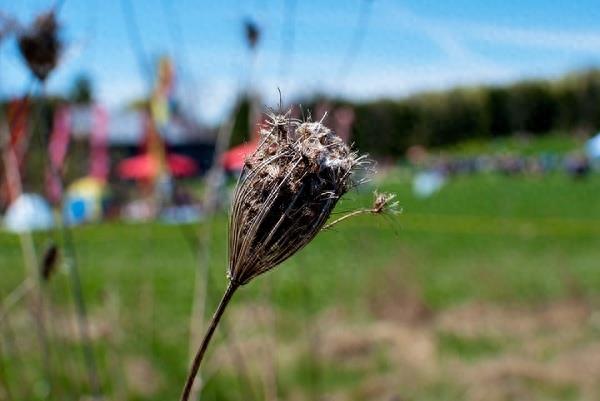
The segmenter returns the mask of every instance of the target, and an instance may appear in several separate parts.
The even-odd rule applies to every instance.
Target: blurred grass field
[[[409,174],[395,171],[377,185],[383,190],[396,192],[404,213],[398,216],[364,216],[352,219],[323,234],[277,270],[243,288],[234,300],[225,325],[212,346],[205,367],[205,400],[250,400],[253,393],[263,400],[265,389],[275,386],[280,400],[571,400],[600,398],[600,267],[600,176],[574,181],[561,174],[536,177],[509,177],[492,174],[453,178],[440,192],[424,200],[412,196]],[[198,257],[190,238],[207,225],[180,227],[154,223],[142,224],[108,223],[75,228],[74,235],[104,393],[112,400],[164,400],[177,398],[186,374],[189,320]],[[52,340],[50,378],[59,400],[78,399],[68,388],[88,391],[73,321],[67,274],[63,271],[44,287],[52,306],[49,329]],[[1,373],[15,395],[28,395],[27,399],[42,399],[45,391],[39,353],[25,303],[12,311],[9,326],[0,327],[4,335]],[[211,225],[208,314],[212,311],[224,288],[226,261],[226,216],[222,215]],[[1,295],[6,296],[25,277],[18,236],[0,233]],[[368,189],[351,195],[337,207],[339,212],[370,203],[371,195]],[[242,354],[251,378],[240,378],[238,353]],[[40,253],[52,234],[39,234],[35,238]]]

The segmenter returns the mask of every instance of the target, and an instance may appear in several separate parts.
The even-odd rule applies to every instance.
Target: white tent
[[[21,194],[7,209],[4,220],[4,226],[9,231],[17,233],[38,230],[44,230],[52,228],[54,224],[54,219],[52,211],[49,205],[44,198],[36,194]]]

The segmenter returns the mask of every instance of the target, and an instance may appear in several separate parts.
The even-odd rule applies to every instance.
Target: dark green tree
[[[92,83],[89,77],[83,74],[76,77],[69,92],[68,96],[68,100],[74,103],[79,104],[88,104],[92,103],[93,99],[93,90]]]

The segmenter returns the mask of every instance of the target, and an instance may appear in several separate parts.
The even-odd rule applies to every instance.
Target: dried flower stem
[[[68,268],[71,284],[70,286],[76,308],[76,320],[79,333],[82,343],[82,351],[89,379],[91,390],[94,398],[99,397],[101,393],[101,386],[90,333],[89,323],[87,315],[87,311],[79,270],[75,244],[73,240],[71,231],[61,219],[61,227],[63,238],[65,254],[69,261]]]
[[[34,284],[29,276],[28,278],[25,279],[15,288],[6,296],[0,305],[0,323],[2,323],[12,308],[21,301],[26,294],[33,288]]]
[[[385,214],[387,213],[396,214],[401,212],[398,206],[398,201],[395,202],[396,194],[374,191],[374,200],[371,208],[362,208],[349,213],[325,225],[321,230],[326,230],[343,221],[351,217],[366,213],[375,214]]]
[[[212,163],[206,178],[206,188],[202,204],[205,210],[207,217],[204,227],[197,240],[197,249],[193,249],[198,255],[198,268],[195,273],[194,292],[190,317],[189,356],[194,352],[196,339],[201,333],[207,298],[210,276],[209,272],[210,252],[210,235],[214,221],[214,217],[219,205],[219,195],[224,175],[224,170],[220,162],[222,156],[229,146],[235,123],[235,118],[240,110],[241,98],[236,105],[228,120],[224,123],[218,131]],[[231,340],[235,356],[241,373],[246,371],[244,359],[235,342]],[[250,399],[255,400],[249,375],[245,372],[243,375],[247,378],[249,390],[252,396]],[[191,389],[193,394],[192,398],[196,399],[196,394],[200,392],[200,386],[196,386]]]
[[[26,271],[28,276],[26,280],[32,283],[31,287],[31,291],[25,291],[29,296],[30,312],[33,317],[36,335],[40,345],[42,362],[46,382],[50,386],[52,385],[51,380],[50,351],[46,321],[45,305],[41,288],[37,267],[38,265],[33,237],[30,231],[19,234],[20,243]]]
[[[375,209],[358,209],[343,216],[337,219],[332,222],[325,225],[322,229],[322,230],[326,230],[347,219],[361,214],[369,213],[373,213],[374,214],[379,212]]]
[[[188,376],[180,399],[182,401],[188,401],[190,393],[194,384],[199,369],[207,348],[213,336],[215,330],[225,310],[236,290],[238,289],[239,285],[233,282],[230,282],[212,318],[208,328],[200,345],[196,353]]]
[[[210,237],[209,235],[212,215],[209,215],[205,228],[197,239],[193,238],[189,235],[184,233],[191,250],[203,263],[199,264],[200,269],[196,270],[196,290],[200,284],[203,292],[195,291],[194,294],[199,296],[198,300],[202,300],[202,302],[194,302],[193,308],[197,307],[201,307],[201,312],[198,310],[191,313],[190,327],[189,356],[193,356],[196,350],[196,343],[195,339],[201,335],[199,325],[193,325],[198,320],[203,321],[205,302],[207,297],[205,291],[209,288],[213,288],[215,284],[211,276],[208,272],[208,268],[210,244]],[[251,379],[243,354],[235,337],[226,319],[219,323],[228,342],[231,355],[239,374],[240,386],[241,391],[246,390],[245,397],[249,400],[258,400]],[[197,399],[196,394],[200,392],[202,388],[202,380],[198,380],[192,388],[190,398]]]
[[[40,342],[43,363],[44,365],[46,376],[49,377],[47,337],[42,319],[44,317],[42,311],[43,301],[36,268],[37,264],[34,241],[31,232],[27,231],[19,234],[19,241],[25,269],[26,278],[13,293],[15,304],[23,295],[28,295],[30,299],[30,313],[35,323],[35,328],[37,337]],[[11,169],[11,167],[16,167],[15,153],[11,152],[9,144],[10,130],[18,120],[25,108],[23,101],[17,110],[12,120],[6,119],[0,127],[0,142],[3,155],[4,168],[7,181],[11,179],[8,171],[13,171],[16,177],[16,182],[21,183],[21,177],[18,168]],[[9,305],[4,304],[1,319],[8,327],[8,313]],[[24,98],[25,99],[29,98],[31,90],[29,88]],[[23,285],[23,290],[18,289]],[[34,119],[34,127],[37,119]],[[22,190],[18,188],[19,194]]]
[[[79,266],[76,249],[76,246],[71,229],[65,222],[63,218],[59,218],[57,226],[55,228],[55,235],[61,235],[62,239],[64,255],[67,263],[70,280],[70,288],[73,298],[75,306],[75,315],[79,334],[82,344],[82,351],[85,364],[89,379],[90,387],[92,394],[95,398],[101,396],[101,385],[91,337],[83,288],[79,271]],[[45,156],[45,163],[52,177],[60,183],[60,187],[64,188],[63,176],[50,161],[47,153]],[[43,102],[47,99],[46,88],[46,83],[42,80],[41,87],[40,96]],[[41,107],[40,107],[34,123],[38,120]],[[43,144],[41,136],[39,136],[40,142]]]

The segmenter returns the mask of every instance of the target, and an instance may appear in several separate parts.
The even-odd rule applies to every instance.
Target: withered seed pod
[[[192,363],[180,400],[188,401],[195,378],[211,338],[229,302],[237,289],[259,275],[275,267],[305,246],[320,232],[341,196],[359,182],[352,177],[357,167],[370,164],[366,156],[358,156],[335,134],[319,122],[302,122],[290,119],[287,115],[273,115],[261,131],[262,140],[254,154],[247,159],[235,191],[229,223],[229,261],[228,272],[229,284],[218,306]]]
[[[37,77],[40,81],[44,81],[50,73],[57,65],[61,50],[61,43],[58,34],[58,24],[54,12],[50,11],[39,15],[31,26],[21,33],[18,37],[18,43],[20,52],[32,74]]]
[[[353,170],[367,159],[355,153],[335,134],[319,122],[301,122],[289,120],[286,116],[272,116],[270,124],[261,131],[262,142],[256,152],[247,160],[236,189],[230,218],[229,239],[229,262],[228,277],[234,283],[242,285],[279,264],[309,243],[319,232],[329,217],[337,202],[353,185]]]
[[[42,261],[41,266],[41,275],[44,281],[49,281],[52,275],[56,272],[57,268],[57,263],[59,255],[58,247],[53,243],[48,246],[44,252]]]

